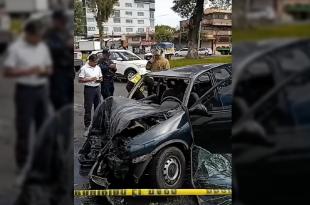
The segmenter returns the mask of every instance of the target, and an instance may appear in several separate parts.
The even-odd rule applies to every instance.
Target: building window
[[[125,7],[132,7],[132,3],[125,3]]]
[[[103,27],[104,32],[108,32],[109,30],[109,28],[107,27]]]
[[[130,11],[126,11],[125,14],[129,16],[132,16],[132,12]]]
[[[131,19],[126,19],[126,23],[131,24],[133,23],[133,20]]]
[[[144,12],[138,12],[138,16],[144,16]]]
[[[144,32],[144,28],[138,28],[138,33],[143,33]]]
[[[144,20],[138,20],[138,24],[144,24]]]
[[[120,18],[120,10],[114,10],[113,15],[113,17]]]
[[[133,32],[133,28],[126,28],[126,32],[129,32],[127,33],[132,32]]]
[[[150,25],[151,27],[155,27],[155,21],[154,20],[150,20]]]
[[[87,18],[87,22],[95,22],[95,19],[93,18]]]
[[[116,32],[121,32],[121,27],[113,27],[113,31]]]
[[[113,18],[113,22],[116,23],[120,23],[120,18]]]
[[[114,4],[116,5],[114,6],[119,7],[120,5],[120,3],[118,2]]]
[[[87,30],[90,31],[96,31],[96,27],[88,27]]]
[[[154,11],[150,11],[150,18],[153,19],[154,19]]]
[[[140,37],[132,37],[132,41],[136,41],[134,42],[140,41]]]
[[[138,6],[136,7],[140,8],[144,8],[144,4],[142,3],[140,3],[136,5]]]

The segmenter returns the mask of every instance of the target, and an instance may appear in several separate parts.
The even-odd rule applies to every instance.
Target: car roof
[[[220,66],[224,65],[226,64],[210,64],[206,65],[196,65],[181,67],[180,68],[163,71],[155,72],[148,73],[147,75],[151,77],[171,77],[186,78],[190,78],[203,72]]]
[[[238,44],[234,46],[233,57],[234,55],[234,67],[236,68],[243,64],[250,59],[253,59],[259,56],[274,50],[291,45],[292,45],[303,41],[307,39],[287,39],[283,38],[285,39],[271,39],[255,42],[243,42]]]
[[[289,49],[289,46],[291,46],[305,42],[309,42],[309,39],[300,39],[290,38],[288,39],[284,38],[282,39],[270,39],[257,42],[243,42],[238,44],[234,46],[233,56],[234,56],[233,62],[234,78],[235,79],[233,82],[233,87],[235,87],[241,74],[248,64],[255,61],[257,59],[264,55],[277,50],[282,49],[286,47]]]

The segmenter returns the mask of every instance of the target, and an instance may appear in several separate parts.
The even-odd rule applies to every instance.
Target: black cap
[[[59,20],[66,21],[67,19],[67,17],[64,11],[62,10],[57,10],[53,12],[52,17],[53,20]]]
[[[24,29],[25,33],[31,34],[34,35],[40,35],[42,32],[42,25],[37,21],[30,21],[26,23]]]

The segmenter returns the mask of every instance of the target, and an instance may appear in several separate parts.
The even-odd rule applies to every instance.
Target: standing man
[[[51,53],[54,67],[54,71],[50,78],[50,94],[53,105],[55,110],[59,110],[65,105],[69,104],[73,104],[73,94],[74,92],[73,83],[75,75],[74,68],[74,59],[73,55],[74,49],[73,37],[70,33],[68,29],[68,18],[64,11],[58,10],[60,11],[55,11],[52,15],[52,26],[45,35],[45,39],[47,43]]]
[[[110,53],[108,49],[104,49],[102,53],[102,57],[99,61],[99,65],[101,69],[102,74],[101,93],[103,97],[103,99],[105,99],[111,96],[113,96],[114,92],[114,81],[116,70],[116,64],[111,61],[110,58]]]
[[[102,74],[99,66],[97,66],[97,62],[98,58],[94,53],[93,55],[89,56],[88,63],[85,64],[81,69],[79,76],[79,82],[84,84],[84,110],[85,108],[84,119],[85,131],[84,136],[86,135],[87,137],[91,121],[91,113],[93,105],[94,105],[94,110],[95,110],[100,102],[100,83],[102,79]]]
[[[168,60],[164,57],[163,56],[163,50],[158,48],[157,48],[152,52],[153,54],[153,56],[147,64],[146,67],[146,69],[151,71],[154,72],[165,70],[171,69],[170,68],[170,64]]]
[[[47,116],[48,104],[48,77],[52,72],[52,60],[47,46],[42,40],[42,33],[41,26],[36,22],[28,22],[25,26],[23,35],[12,44],[9,48],[7,58],[5,59],[4,66],[5,69],[4,74],[6,77],[15,78],[17,83],[15,90],[15,113],[17,138],[16,142],[15,153],[18,168],[22,168],[27,160],[29,152],[30,129],[34,120],[36,133],[39,131]]]

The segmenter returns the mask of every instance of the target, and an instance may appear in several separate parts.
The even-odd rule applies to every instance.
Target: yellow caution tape
[[[231,195],[233,190],[229,189],[108,189],[106,190],[74,190],[74,196],[78,197],[99,196],[206,196],[206,195],[210,196],[227,195]]]

